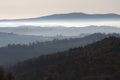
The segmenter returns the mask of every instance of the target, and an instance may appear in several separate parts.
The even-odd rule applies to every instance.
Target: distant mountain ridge
[[[120,20],[120,15],[118,14],[111,13],[105,14],[93,14],[79,13],[68,13],[64,14],[56,14],[45,16],[33,18],[19,19],[8,19],[0,20],[1,21],[50,21],[54,20],[52,21],[56,20],[60,21],[59,20],[61,21],[62,19],[63,21],[66,20],[68,21],[71,20],[69,21],[74,20]]]
[[[78,13],[70,13],[66,14],[58,14],[47,16],[35,18],[38,19],[43,20],[41,19],[45,20],[44,19],[48,20],[46,19],[51,20],[65,20],[69,19],[74,20],[79,20],[83,19],[81,20],[88,19],[120,19],[120,15],[116,14],[111,14],[113,13],[109,14],[92,14]]]

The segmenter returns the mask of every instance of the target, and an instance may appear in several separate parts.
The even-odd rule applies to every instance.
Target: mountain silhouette
[[[4,20],[0,20],[1,21],[55,21],[53,20],[57,21],[56,20],[60,21],[64,21],[65,19],[65,21],[80,20],[120,20],[120,15],[112,13],[104,14],[93,14],[79,13],[68,13],[64,14],[56,14],[45,16],[33,18],[20,19],[16,19],[6,20],[8,19]]]

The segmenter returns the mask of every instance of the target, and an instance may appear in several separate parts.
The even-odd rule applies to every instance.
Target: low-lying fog
[[[38,26],[42,27],[47,26],[52,26],[52,27],[56,26],[60,26],[73,27],[73,26],[77,27],[81,27],[93,25],[100,26],[113,26],[120,27],[120,21],[73,21],[69,22],[71,21],[67,22],[63,21],[64,22],[60,21],[62,22],[58,21],[60,22],[56,21],[51,22],[53,21],[50,22],[46,22],[42,21],[43,22],[39,21],[35,21],[31,22],[26,21],[28,22],[17,22],[11,21],[13,22],[0,22],[0,27],[10,27],[25,26]]]

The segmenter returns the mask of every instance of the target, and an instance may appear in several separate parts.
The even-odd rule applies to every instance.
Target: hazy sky
[[[21,18],[27,18],[32,17],[43,16],[53,14],[63,13],[76,12],[94,13],[115,13],[120,14],[120,0],[0,0],[0,19],[4,19]]]

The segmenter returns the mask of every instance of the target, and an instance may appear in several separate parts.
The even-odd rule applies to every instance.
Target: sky
[[[54,14],[67,13],[76,12],[80,12],[92,14],[96,14],[97,12],[97,14],[112,13],[120,14],[120,0],[0,0],[0,19],[11,19],[24,18],[28,18],[44,16]]]

